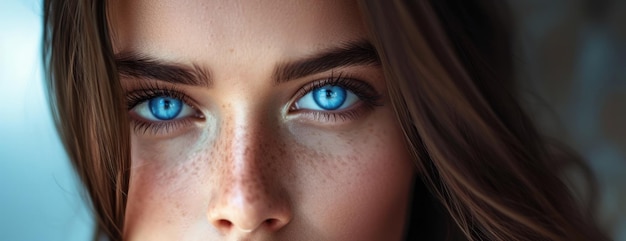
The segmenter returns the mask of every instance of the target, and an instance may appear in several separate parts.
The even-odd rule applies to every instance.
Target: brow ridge
[[[357,40],[359,41],[350,42],[338,47],[332,48],[304,59],[278,64],[274,71],[274,75],[275,84],[280,84],[284,82],[340,67],[359,65],[380,65],[380,59],[377,52],[372,44],[366,40]]]
[[[188,65],[169,62],[145,55],[134,52],[126,52],[115,55],[115,60],[120,76],[134,78],[143,78],[160,80],[174,84],[180,84],[187,85],[209,87],[213,85],[212,81],[210,71],[196,64]]]

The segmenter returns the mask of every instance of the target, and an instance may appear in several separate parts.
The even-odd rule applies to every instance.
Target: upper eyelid
[[[133,107],[150,99],[161,96],[165,96],[174,98],[182,100],[186,105],[189,97],[185,94],[178,91],[173,90],[157,89],[139,89],[135,90],[129,91],[125,94],[129,101],[132,101],[132,105],[128,107]],[[131,105],[131,103],[128,104]]]
[[[165,84],[158,81],[151,80],[149,81],[142,81],[132,86],[127,86],[124,89],[124,95],[128,102],[132,95],[137,99],[141,98],[145,101],[151,98],[159,96],[168,96],[181,99],[184,103],[197,110],[199,105],[191,96],[187,94],[181,89],[177,86],[172,84],[166,83]],[[139,102],[135,101],[133,104],[136,106]],[[130,111],[131,106],[128,106]],[[152,93],[154,92],[158,94]]]

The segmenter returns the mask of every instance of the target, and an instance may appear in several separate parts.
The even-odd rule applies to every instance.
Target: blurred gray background
[[[626,1],[598,0],[509,0],[514,10],[518,28],[518,53],[516,57],[519,64],[520,88],[523,103],[545,133],[566,143],[581,154],[587,161],[599,180],[600,188],[598,217],[603,228],[618,241],[626,241],[626,127],[626,15]],[[41,2],[37,0],[1,0],[0,5],[0,96],[2,96],[0,118],[0,240],[14,241],[29,240],[89,240],[94,226],[89,209],[85,204],[81,190],[53,127],[44,92],[40,57],[41,21]]]
[[[626,28],[626,0],[508,0],[514,10],[518,28],[518,54],[520,89],[523,103],[546,135],[556,138],[565,143],[575,150],[584,158],[595,173],[600,186],[598,217],[603,228],[617,240],[626,241]]]

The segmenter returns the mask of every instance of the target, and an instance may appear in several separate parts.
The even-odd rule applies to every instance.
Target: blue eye
[[[151,99],[147,102],[150,108],[151,114],[158,119],[163,120],[170,120],[174,118],[181,112],[183,103],[181,100],[168,97],[159,97]]]
[[[326,85],[314,89],[305,95],[299,100],[295,104],[298,109],[304,109],[326,111],[344,109],[351,106],[360,99],[351,91],[341,86],[331,85]]]
[[[334,110],[338,108],[345,102],[346,98],[346,90],[341,87],[337,86],[323,86],[323,87],[316,89],[312,91],[314,102],[320,107],[326,110]]]
[[[167,121],[171,120],[178,119],[190,116],[194,114],[194,110],[189,106],[179,99],[165,96],[159,96],[150,99],[139,104],[132,109],[136,114],[145,119],[153,121]]]

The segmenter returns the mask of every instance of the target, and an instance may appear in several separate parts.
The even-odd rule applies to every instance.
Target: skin
[[[169,128],[143,130],[136,128],[137,109],[131,109],[132,166],[124,235],[124,240],[401,240],[407,216],[410,193],[415,174],[388,96],[381,68],[377,65],[348,66],[317,73],[276,85],[272,76],[277,64],[305,58],[343,43],[367,38],[367,31],[354,1],[200,1],[135,0],[110,2],[108,9],[115,53],[135,52],[180,65],[196,65],[210,72],[211,86],[174,85],[150,78],[122,78],[122,85],[128,93],[151,83],[174,88],[185,95],[195,115]],[[337,73],[368,83],[380,96],[379,105],[369,108],[360,100],[350,108],[353,114],[350,118],[321,118],[312,110],[293,111],[294,103],[299,100],[298,89],[314,81],[337,76]]]

